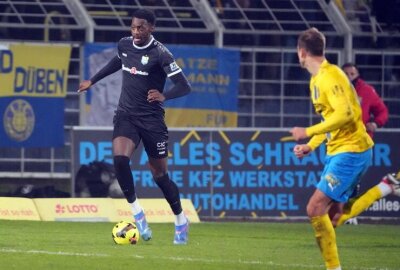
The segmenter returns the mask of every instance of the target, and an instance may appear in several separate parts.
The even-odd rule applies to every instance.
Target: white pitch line
[[[267,262],[264,262],[256,260],[255,261],[243,260],[239,259],[238,261],[230,260],[221,260],[207,259],[201,258],[179,257],[163,257],[158,256],[153,258],[165,259],[163,260],[185,261],[193,262],[210,263],[218,263],[235,264],[256,265],[280,266],[288,267],[301,268],[307,268],[305,269],[315,268],[322,269],[320,268],[324,265],[314,265],[292,264],[285,264],[275,263],[271,261]]]
[[[16,253],[35,254],[43,254],[52,255],[71,256],[91,257],[107,257],[110,255],[104,254],[82,253],[66,252],[60,251],[52,252],[54,251],[36,250],[22,250],[10,249],[6,249],[2,248],[4,249],[0,249],[0,252],[5,253]]]
[[[240,259],[236,261],[232,260],[220,260],[201,258],[182,257],[154,256],[130,255],[126,257],[133,257],[137,259],[158,259],[176,261],[198,262],[203,263],[219,263],[234,264],[255,265],[259,265],[281,267],[285,268],[289,267],[296,268],[303,268],[307,269],[314,268],[321,269],[323,265],[290,264],[276,263],[272,261],[265,262],[256,260],[242,260]],[[92,257],[112,257],[108,254],[94,253],[81,253],[69,252],[57,251],[35,250],[22,250],[14,249],[0,248],[0,253],[12,253],[35,254],[42,254],[64,256]],[[390,268],[380,268],[372,267],[374,268],[356,267],[346,267],[346,269],[355,270],[397,270]]]
[[[265,262],[259,261],[251,261],[243,260],[239,259],[238,261],[228,260],[219,260],[199,258],[181,257],[163,257],[157,256],[159,257],[153,257],[153,259],[157,258],[166,260],[185,261],[195,262],[208,263],[225,263],[230,264],[261,265],[277,267],[282,267],[282,269],[288,268],[286,267],[311,269],[311,268],[322,269],[325,265],[317,265],[295,264],[288,264],[276,263],[272,261]],[[397,269],[385,268],[380,268],[372,267],[374,268],[356,267],[346,267],[346,269],[357,270],[395,270]]]

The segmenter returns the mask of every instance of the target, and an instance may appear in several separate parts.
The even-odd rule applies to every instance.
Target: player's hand
[[[301,158],[307,155],[312,151],[311,147],[306,144],[299,144],[294,147],[293,151],[296,157]]]
[[[375,132],[378,127],[376,123],[374,122],[368,122],[367,124],[366,122],[366,127],[367,131],[374,132]]]
[[[79,89],[76,91],[79,93],[81,93],[89,89],[92,84],[93,83],[89,80],[85,80],[81,82],[79,86]]]
[[[304,139],[308,137],[306,133],[306,129],[301,127],[295,127],[291,129],[290,132],[292,135],[294,139],[294,140],[298,141],[299,140]]]
[[[147,101],[151,103],[154,102],[164,102],[165,100],[165,99],[164,95],[157,90],[155,89],[150,89],[148,92],[148,94]]]

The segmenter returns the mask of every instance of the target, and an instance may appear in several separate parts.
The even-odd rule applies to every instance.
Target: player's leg
[[[350,196],[353,192],[359,180],[360,176],[364,173],[371,163],[372,151],[368,150],[362,153],[342,153],[332,156],[327,156],[325,167],[316,191],[311,198],[307,210],[309,216],[323,257],[324,258],[327,269],[341,269],[338,254],[336,242],[336,237],[333,225],[330,218],[335,218],[336,214],[342,211],[343,204],[347,202]]]
[[[340,264],[338,252],[336,242],[336,234],[328,213],[330,206],[334,206],[332,199],[328,197],[320,190],[316,189],[314,193],[311,197],[307,206],[307,213],[310,219],[311,224],[314,230],[315,237],[322,256],[325,262],[326,268],[330,270],[340,270]]]
[[[113,157],[115,170],[117,179],[120,186],[128,202],[131,203],[136,200],[136,196],[133,181],[133,179],[130,167],[130,157],[132,156],[135,146],[131,139],[124,137],[120,136],[113,139]]]
[[[360,195],[360,186],[361,188],[360,184],[358,184],[355,189],[353,193],[350,197],[350,200],[352,200]],[[345,224],[356,225],[358,225],[358,221],[357,217],[352,217],[354,218],[348,218],[350,219],[346,220]],[[344,208],[344,205],[343,206]]]
[[[370,189],[363,194],[355,198],[353,198],[344,206],[343,213],[340,217],[333,221],[335,226],[339,226],[346,222],[349,219],[359,215],[361,213],[377,200],[378,200],[392,193],[396,195],[400,196],[400,171],[397,175],[393,174],[389,174],[384,177],[380,182],[380,183]]]
[[[343,213],[343,209],[345,204],[343,203],[336,203],[332,204],[328,212],[329,217],[334,227],[335,225],[335,221],[337,221]]]
[[[130,203],[134,218],[142,239],[146,241],[150,240],[152,236],[152,232],[147,223],[145,217],[144,212],[137,199],[134,184],[133,178],[130,166],[130,156],[132,156],[135,146],[132,140],[128,138],[119,136],[113,139],[114,165],[117,179],[126,199]]]
[[[138,228],[142,239],[146,241],[150,240],[152,236],[152,232],[148,225],[142,208],[140,205],[136,195],[134,183],[130,165],[130,159],[136,147],[140,142],[140,137],[129,116],[118,111],[114,118],[113,147],[114,165],[118,182],[128,202],[131,206],[136,225]]]
[[[180,199],[180,195],[178,187],[175,182],[171,180],[168,174],[167,163],[168,165],[168,130],[163,117],[155,116],[147,117],[140,122],[140,133],[143,140],[143,144],[148,155],[149,159],[149,166],[153,176],[154,180],[163,193],[172,210],[175,215],[175,233],[174,244],[186,244],[188,239],[189,222],[183,213]]]
[[[175,231],[174,244],[186,244],[188,240],[189,221],[184,214],[181,204],[179,189],[175,182],[171,180],[167,172],[167,157],[161,158],[161,159],[149,157],[149,163],[151,172],[156,183],[162,191],[166,200],[169,204],[175,216]]]

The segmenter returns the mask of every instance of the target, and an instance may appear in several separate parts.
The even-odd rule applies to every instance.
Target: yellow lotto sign
[[[108,198],[82,198],[80,199],[66,198],[64,199],[33,199],[42,220],[45,221],[97,221],[108,222],[116,219],[112,199]]]
[[[146,219],[149,223],[156,223],[173,222],[175,221],[173,213],[165,199],[140,199],[140,203],[145,211]],[[116,219],[112,220],[116,222],[123,220],[128,221],[132,221],[133,217],[130,206],[125,199],[113,199],[114,206],[116,213]],[[187,199],[181,199],[182,207],[186,216],[187,216],[191,223],[196,223],[201,222],[191,200]]]
[[[0,219],[15,220],[34,220],[39,221],[40,217],[38,213],[35,205],[31,199],[23,198],[0,197]]]
[[[0,97],[14,96],[35,97],[65,97],[67,91],[68,69],[71,50],[71,46],[67,45],[53,45],[31,44],[20,44],[16,43],[4,44],[0,43]]]

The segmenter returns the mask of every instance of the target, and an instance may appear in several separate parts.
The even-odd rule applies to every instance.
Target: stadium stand
[[[327,17],[318,1],[308,1],[310,0],[294,1],[287,0],[279,1],[242,1],[229,0],[227,1],[213,1],[214,10],[224,26],[224,40],[227,40],[226,45],[276,46],[292,46],[292,44],[283,42],[282,37],[289,36],[296,38],[298,31],[314,26],[328,35],[332,34],[337,35],[337,31],[334,26],[335,25],[329,17]],[[241,44],[235,44],[236,40],[240,40]],[[243,30],[247,30],[245,34]],[[240,35],[239,39],[236,37]]]
[[[80,41],[84,40],[85,29],[71,12],[62,0],[34,1],[2,0],[0,3],[0,38],[10,40],[53,41]]]
[[[132,11],[140,7],[150,8],[158,15],[156,38],[167,44],[188,44],[235,48],[241,50],[238,127],[290,127],[294,125],[306,125],[317,121],[308,97],[308,75],[298,65],[295,47],[298,31],[313,26],[323,31],[328,37],[328,60],[340,65],[347,61],[356,61],[363,75],[377,89],[390,111],[389,123],[384,128],[400,128],[400,122],[400,35],[397,21],[388,24],[378,16],[379,12],[366,4],[346,12],[341,7],[341,1],[309,0],[175,0],[39,0],[33,1],[11,0],[0,0],[0,42],[34,41],[39,42],[67,42],[73,44],[65,112],[65,147],[46,149],[22,149],[0,148],[0,178],[4,179],[1,185],[13,182],[17,179],[58,179],[63,183],[70,178],[70,150],[69,133],[72,126],[79,125],[79,96],[75,93],[82,75],[81,46],[82,42],[113,42],[128,34]],[[395,1],[395,10],[400,4]]]
[[[188,0],[179,1],[175,0],[171,1],[153,0],[117,1],[101,0],[103,1],[82,0],[82,3],[88,14],[94,23],[94,41],[107,42],[114,42],[123,36],[128,35],[133,11],[139,7],[148,8],[154,11],[157,17],[157,26],[158,38],[165,43],[213,45],[214,30],[210,24],[203,20],[202,9],[199,9]]]

